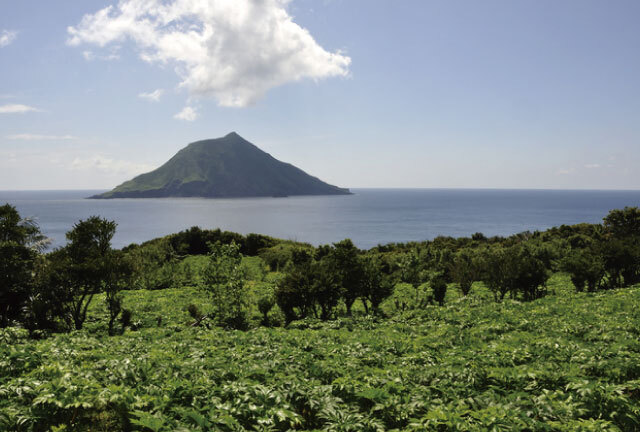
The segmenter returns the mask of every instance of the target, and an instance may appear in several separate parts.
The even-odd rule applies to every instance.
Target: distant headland
[[[189,197],[222,198],[251,197],[283,197],[297,195],[347,195],[352,193],[348,189],[330,185],[290,164],[281,162],[237,134],[233,132],[221,138],[198,141],[189,144],[163,165],[155,170],[138,176],[120,185],[108,192],[90,197],[94,199],[129,198]]]

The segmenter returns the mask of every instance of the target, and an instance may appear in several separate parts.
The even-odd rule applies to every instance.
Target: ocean
[[[313,196],[278,198],[205,199],[195,198],[88,200],[84,198],[104,190],[50,191],[0,191],[0,205],[7,203],[14,205],[23,217],[34,217],[45,234],[53,239],[53,247],[64,245],[66,232],[79,220],[95,215],[116,221],[119,226],[112,245],[118,248],[180,231],[193,226],[210,229],[215,228],[242,233],[260,233],[280,238],[308,242],[315,245],[326,244],[349,238],[361,249],[385,243],[429,240],[441,235],[458,237],[480,232],[486,235],[508,235],[524,231],[542,230],[555,226],[585,222],[598,223],[610,210],[627,206],[640,206],[640,191],[535,190],[421,189],[352,189],[353,196]]]

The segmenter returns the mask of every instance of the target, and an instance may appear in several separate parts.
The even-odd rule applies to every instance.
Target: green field
[[[554,295],[526,303],[510,300],[495,304],[481,285],[468,298],[459,298],[451,288],[445,307],[429,306],[384,319],[361,316],[325,322],[310,320],[293,322],[288,328],[257,328],[244,332],[191,326],[193,320],[185,309],[192,303],[206,310],[207,298],[198,288],[126,291],[125,306],[132,309],[137,330],[111,337],[106,336],[102,299],[96,297],[85,329],[40,340],[28,340],[26,330],[0,329],[0,431],[84,430],[99,431],[313,430],[346,431],[423,430],[612,430],[631,431],[640,429],[640,287],[577,294],[566,277],[556,273],[548,283]],[[382,307],[389,311],[393,309],[392,297]]]
[[[95,217],[79,222],[67,233],[68,245],[45,254],[39,248],[43,239],[36,225],[22,221],[14,207],[0,208],[0,431],[301,431],[640,431],[640,208],[613,209],[600,225],[582,224],[502,237],[437,238],[427,242],[382,245],[363,252],[348,240],[318,247],[256,235],[195,228],[114,251],[110,245],[116,223]]]

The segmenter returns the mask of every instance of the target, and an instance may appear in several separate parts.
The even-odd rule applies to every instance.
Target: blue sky
[[[0,190],[111,188],[135,175],[159,166],[187,143],[235,131],[267,152],[333,184],[346,187],[588,188],[607,189],[640,189],[640,28],[640,2],[635,0],[610,2],[582,0],[481,1],[373,0],[133,0],[20,1],[0,0]]]

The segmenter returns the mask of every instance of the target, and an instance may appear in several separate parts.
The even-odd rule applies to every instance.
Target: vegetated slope
[[[185,305],[191,301],[207,303],[191,289],[127,292],[125,306],[151,310],[166,319],[120,336],[106,337],[100,330],[60,334],[41,341],[28,340],[18,329],[0,330],[0,430],[47,430],[56,425],[67,425],[66,430],[206,431],[275,430],[384,431],[389,430],[539,430],[562,431],[589,430],[634,431],[640,428],[640,287],[592,293],[574,293],[566,277],[555,275],[551,285],[556,294],[526,304],[510,300],[497,304],[475,296],[447,302],[445,307],[431,306],[389,319],[342,319],[325,323],[310,321],[293,322],[290,328],[261,328],[245,332],[190,327]]]
[[[122,184],[111,191],[91,198],[140,198],[163,197],[262,197],[300,195],[322,195],[349,194],[349,190],[327,184],[290,164],[279,161],[233,132],[221,138],[195,142],[188,145],[158,169],[138,176]]]

